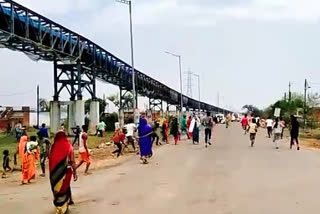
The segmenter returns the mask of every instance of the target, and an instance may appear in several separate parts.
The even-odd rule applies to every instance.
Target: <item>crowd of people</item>
[[[284,130],[287,126],[285,120],[284,121],[282,117],[275,117],[273,120],[272,117],[269,117],[265,120],[260,121],[260,119],[261,118],[252,116],[249,118],[247,114],[241,119],[241,124],[245,134],[249,133],[250,139],[251,147],[253,147],[256,139],[256,135],[258,131],[258,128],[262,126],[262,122],[264,127],[266,127],[267,132],[267,136],[268,138],[272,138],[273,136],[273,141],[275,145],[275,149],[279,149],[279,144],[281,139],[282,141],[284,134]],[[299,142],[298,138],[300,125],[296,116],[292,115],[290,117],[290,150],[295,144],[298,150],[300,150]]]
[[[40,176],[46,177],[46,165],[47,159],[49,163],[50,183],[54,198],[53,202],[58,214],[67,212],[69,205],[73,204],[70,184],[72,177],[75,182],[78,178],[77,173],[77,169],[85,163],[85,174],[90,174],[89,170],[91,163],[91,158],[88,141],[88,126],[84,125],[81,128],[78,126],[72,129],[75,136],[73,142],[70,142],[64,129],[64,125],[61,125],[60,130],[55,134],[52,145],[50,139],[49,132],[45,124],[38,128],[37,136],[28,136],[26,130],[19,122],[15,127],[16,131],[16,136],[18,144],[16,153],[19,157],[22,176],[21,179],[21,184],[27,184],[32,182],[36,176],[36,162],[40,161],[41,171]],[[194,114],[189,116],[183,115],[180,119],[176,116],[150,121],[142,115],[137,126],[131,118],[123,128],[117,127],[113,135],[112,140],[117,149],[112,152],[115,158],[122,155],[124,149],[131,145],[134,152],[140,155],[140,159],[143,164],[148,164],[153,154],[153,144],[158,145],[169,144],[169,139],[172,139],[173,145],[178,145],[184,135],[187,141],[195,145],[200,145],[200,136],[204,136],[203,143],[205,148],[212,145],[212,134],[215,126],[218,122],[217,118],[207,113],[206,116],[202,116]],[[249,117],[246,115],[241,119],[241,124],[245,134],[249,133],[250,143],[251,147],[255,145],[256,135],[261,124],[264,123],[267,129],[267,135],[270,139],[273,135],[276,150],[279,149],[279,142],[283,135],[283,131],[286,125],[282,118],[275,118],[273,121],[271,117],[264,121],[260,121],[260,117]],[[299,123],[296,117],[291,116],[291,134],[290,149],[296,143],[298,151],[300,149],[298,140],[299,132]],[[4,171],[9,171],[13,169],[10,166],[10,155],[8,150],[3,150],[3,167]],[[96,136],[103,137],[106,125],[102,120],[97,126]],[[79,154],[76,162],[74,151],[74,145],[78,145]],[[226,128],[230,127],[231,116],[227,114],[226,121]],[[137,152],[136,141],[138,144],[139,151]],[[205,135],[199,134],[202,129]],[[17,164],[17,158],[15,158],[15,164]]]

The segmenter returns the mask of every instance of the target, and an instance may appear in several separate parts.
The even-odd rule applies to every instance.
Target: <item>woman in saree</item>
[[[73,149],[71,144],[68,140],[66,135],[63,131],[59,131],[56,135],[50,152],[49,159],[50,180],[52,192],[53,192],[54,200],[53,202],[56,209],[56,214],[63,214],[67,213],[69,205],[74,204],[71,193],[71,188],[70,183],[73,175],[74,181],[78,180],[77,179],[76,168]]]
[[[40,159],[39,156],[39,150],[38,146],[37,139],[35,136],[31,136],[30,138],[30,142],[27,142],[25,146],[25,151],[23,155],[22,162],[22,184],[31,183],[31,180],[35,179],[36,175],[36,161]]]
[[[144,118],[140,118],[139,126],[138,127],[139,141],[140,153],[141,159],[144,164],[146,164],[148,163],[147,159],[151,157],[153,153],[152,152],[152,139],[151,141],[152,127],[147,124],[147,120]]]
[[[200,123],[200,119],[196,116],[194,114],[194,117],[191,122],[189,129],[189,132],[192,132],[192,136],[193,144],[199,144],[199,128],[201,124]]]
[[[169,127],[168,120],[165,118],[162,125],[162,132],[161,130],[162,134],[162,141],[166,143],[168,143],[168,133]]]
[[[28,137],[26,133],[27,132],[23,132],[22,137],[20,139],[18,146],[18,150],[20,161],[21,166],[22,166],[23,160],[24,155],[26,151],[26,145],[28,141]]]
[[[175,118],[173,118],[173,120],[171,124],[170,133],[172,136],[173,134],[175,145],[179,144],[178,143],[179,137],[179,127],[178,120],[175,116]]]

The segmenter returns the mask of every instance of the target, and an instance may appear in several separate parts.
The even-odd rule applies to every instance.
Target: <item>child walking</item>
[[[256,119],[254,118],[251,119],[253,120],[249,123],[248,130],[248,131],[250,135],[251,146],[252,148],[255,142],[256,134],[258,130],[257,124],[256,123]]]
[[[4,150],[3,153],[3,171],[2,178],[5,178],[6,177],[6,173],[7,171],[11,171],[12,170],[10,166],[9,165],[10,160],[9,155],[9,150]]]

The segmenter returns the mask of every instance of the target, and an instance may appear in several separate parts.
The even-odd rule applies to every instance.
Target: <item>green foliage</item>
[[[103,112],[104,113],[105,108],[107,104],[105,100],[98,98],[95,99],[99,102],[99,110],[100,116]],[[85,113],[88,113],[90,110],[90,104],[92,100],[93,99],[89,99],[85,101]]]
[[[115,106],[119,108],[120,104],[119,94],[113,94],[108,97],[106,98],[109,100],[113,103],[114,103]]]
[[[243,109],[247,109],[249,114],[250,113],[251,113],[255,116],[261,116],[262,112],[260,109],[255,106],[250,104],[251,105],[245,105],[241,108]]]
[[[133,97],[131,93],[126,93],[123,98],[123,107],[126,109],[131,109],[133,107],[132,103],[132,99]],[[106,98],[109,100],[114,103],[115,106],[119,108],[120,108],[120,97],[119,93],[115,93],[117,94],[113,94]]]
[[[280,108],[281,110],[281,115],[285,121],[289,122],[290,116],[291,115],[295,115],[298,113],[303,113],[304,103],[304,99],[303,95],[297,93],[293,93],[291,97],[291,101],[282,99],[277,101],[273,104],[268,107],[268,108],[264,110],[263,115],[264,117],[268,117],[269,116],[273,117],[275,109],[276,108]],[[307,105],[307,112],[309,108]]]
[[[115,123],[118,122],[118,114],[116,113],[113,113],[109,114],[104,114],[100,119],[105,122],[106,126],[106,131],[114,131],[115,129]]]

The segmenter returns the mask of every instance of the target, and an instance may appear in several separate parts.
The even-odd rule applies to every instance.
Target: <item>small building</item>
[[[29,127],[30,125],[30,107],[23,106],[21,109],[15,109],[12,107],[4,107],[0,108],[0,130],[6,130],[8,126],[8,124],[12,127],[14,127],[17,122],[21,121],[22,125],[25,126]]]

